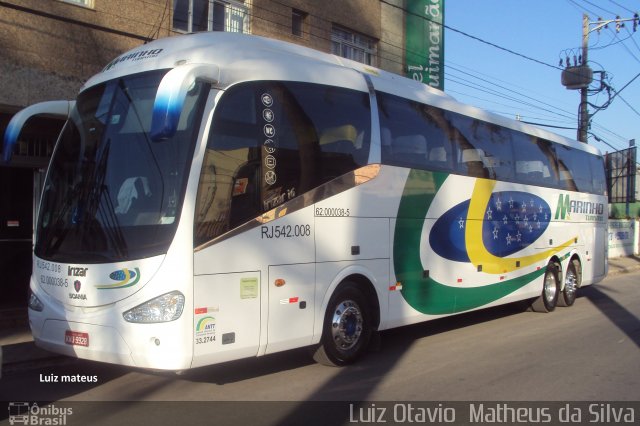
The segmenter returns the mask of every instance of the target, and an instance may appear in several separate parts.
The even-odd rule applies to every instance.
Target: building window
[[[370,65],[374,65],[376,53],[376,41],[371,38],[344,28],[340,27],[334,25],[332,29],[331,42],[332,40],[332,53],[336,55]]]
[[[187,32],[210,31],[221,31],[247,33],[249,32],[248,23],[248,13],[247,8],[243,1],[237,1],[229,0],[225,1],[219,0],[174,0],[173,11],[173,26],[174,30]]]
[[[293,9],[292,12],[292,34],[298,36],[302,37],[304,33],[304,25],[308,14],[299,10]]]

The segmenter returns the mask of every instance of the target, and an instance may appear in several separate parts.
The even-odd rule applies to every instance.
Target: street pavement
[[[49,364],[53,363],[58,364],[70,360],[69,358],[35,347],[28,325],[27,308],[0,309],[0,345],[2,349],[2,372],[17,371],[44,363]],[[609,258],[609,269],[608,276],[632,272],[640,270],[640,257],[635,255],[630,257]]]

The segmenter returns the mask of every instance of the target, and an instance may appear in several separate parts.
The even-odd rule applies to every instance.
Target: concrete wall
[[[608,257],[613,258],[623,256],[631,256],[639,253],[640,249],[639,235],[638,230],[640,222],[634,219],[623,219],[621,220],[609,220],[608,227],[609,227],[608,238]]]
[[[399,74],[404,75],[405,63],[404,51],[405,45],[405,17],[402,9],[404,6],[404,0],[389,0],[387,2],[399,7],[395,7],[389,4],[381,3],[381,36],[378,53],[379,59],[378,67],[385,70]]]

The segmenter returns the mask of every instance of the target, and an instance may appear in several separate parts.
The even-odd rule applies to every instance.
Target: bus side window
[[[561,162],[561,169],[559,173],[560,175],[560,184],[562,189],[573,191],[578,191],[577,185],[574,181],[570,171],[565,168]]]
[[[355,169],[358,166],[355,160],[357,154],[358,133],[354,125],[349,124],[323,129],[319,139],[319,143],[323,158],[323,175],[330,177],[338,177],[346,171]]]
[[[593,182],[590,165],[590,158],[591,154],[562,145],[557,145],[556,149],[561,176],[561,187],[568,190],[586,192],[594,192]]]
[[[441,109],[380,92],[377,96],[380,114],[381,132],[381,148],[382,160],[384,164],[428,170],[434,170],[453,171],[452,143],[447,131],[447,124]]]
[[[429,163],[435,165],[439,168],[445,168],[449,161],[448,158],[449,157],[444,146],[434,147],[429,149],[428,160]]]
[[[470,176],[486,178],[490,177],[489,170],[485,166],[483,159],[484,159],[484,153],[482,149],[472,148],[466,148],[461,151],[460,165],[462,165],[464,173]]]
[[[535,184],[543,181],[545,177],[545,168],[542,162],[538,160],[524,161],[516,161],[516,172],[519,181]],[[549,173],[547,168],[547,175]]]
[[[388,158],[391,154],[392,136],[390,128],[385,127],[381,127],[381,153],[383,158]]]
[[[516,163],[516,181],[529,184],[546,186],[551,187],[557,187],[559,176],[556,158],[552,145],[549,141],[519,132],[514,131],[512,135],[512,140]]]
[[[511,131],[503,127],[477,119],[448,111],[446,111],[445,116],[450,124],[454,138],[460,150],[459,161],[462,173],[476,177],[505,180],[512,180],[514,176],[514,165],[513,150],[511,142]]]
[[[394,163],[402,165],[413,166],[424,168],[424,164],[426,163],[427,147],[427,141],[423,135],[407,135],[397,137],[392,143],[391,150]]]
[[[600,156],[593,155],[589,154],[590,162],[589,160],[594,193],[602,195],[605,194],[606,188],[606,179],[604,171],[604,159]]]

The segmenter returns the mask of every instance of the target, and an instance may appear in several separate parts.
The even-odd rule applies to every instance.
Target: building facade
[[[404,0],[373,1],[366,0],[172,0],[1,0],[0,5],[0,131],[2,136],[11,117],[22,108],[43,101],[75,98],[83,83],[121,53],[151,40],[196,31],[234,31],[280,39],[342,56],[393,72],[402,73],[404,66]],[[45,170],[63,122],[50,117],[38,116],[28,122],[12,152],[12,161],[0,165],[0,267],[6,271],[5,297],[0,305],[25,306],[28,296],[33,228],[39,195]]]

